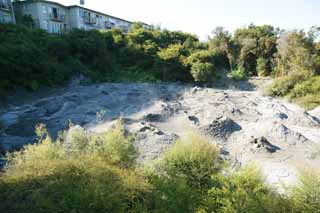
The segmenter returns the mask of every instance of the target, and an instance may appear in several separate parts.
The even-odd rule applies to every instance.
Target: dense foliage
[[[207,42],[200,42],[196,36],[187,33],[164,30],[157,28],[145,29],[138,22],[128,33],[124,33],[118,29],[103,31],[91,30],[93,31],[74,30],[68,33],[60,35],[49,34],[41,30],[30,29],[22,26],[0,25],[0,38],[1,42],[0,51],[0,94],[16,87],[22,87],[32,90],[36,90],[42,86],[55,86],[63,83],[76,73],[81,73],[89,77],[94,81],[115,82],[119,81],[158,82],[164,81],[169,82],[196,82],[210,84],[221,74],[230,74],[234,80],[243,80],[251,76],[273,76],[279,78],[268,90],[270,95],[277,95],[286,96],[310,108],[314,107],[320,102],[317,77],[320,73],[320,45],[317,39],[320,31],[318,27],[312,27],[309,32],[299,31],[284,31],[268,25],[256,26],[252,24],[247,27],[237,29],[233,35],[221,27],[217,27]],[[286,81],[298,75],[305,75],[296,81]]]
[[[49,34],[41,30],[31,29],[19,26],[9,25],[0,25],[0,38],[1,42],[0,53],[0,91],[11,89],[19,86],[32,90],[36,90],[41,86],[55,86],[63,83],[76,73],[81,73],[92,78],[95,81],[182,81],[187,82],[193,80],[190,71],[190,66],[194,65],[184,61],[194,52],[204,49],[206,46],[199,42],[198,38],[193,35],[181,32],[171,32],[166,30],[154,29],[144,29],[141,25],[137,24],[127,35],[118,29],[114,29],[107,31],[91,31],[75,30],[69,33],[61,35]]]
[[[5,171],[0,177],[0,212],[142,212],[317,212],[320,207],[320,178],[319,174],[307,172],[302,173],[300,185],[289,189],[287,195],[279,194],[266,184],[258,168],[252,165],[237,171],[230,171],[226,165],[219,157],[218,150],[215,146],[199,136],[190,136],[188,140],[178,141],[175,146],[164,155],[163,159],[144,168],[136,162],[137,152],[133,145],[133,137],[124,131],[123,127],[119,123],[117,127],[105,133],[95,134],[87,134],[81,127],[71,127],[69,131],[59,135],[57,141],[53,141],[43,125],[37,126],[38,143],[26,146],[23,150],[7,155],[8,161]]]

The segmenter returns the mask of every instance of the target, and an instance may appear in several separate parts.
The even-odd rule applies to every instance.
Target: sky
[[[180,30],[198,35],[203,40],[209,35],[215,27],[222,26],[232,32],[236,29],[253,23],[257,25],[268,24],[288,30],[293,29],[308,29],[313,25],[320,25],[320,0],[85,0],[85,7],[131,21],[140,21],[149,24],[154,24],[170,30]],[[52,0],[67,5],[79,4],[80,0]]]

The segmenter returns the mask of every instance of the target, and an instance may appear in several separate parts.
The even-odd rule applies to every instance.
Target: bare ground
[[[67,127],[68,120],[85,128],[90,132],[102,132],[108,130],[120,116],[123,120],[127,129],[136,135],[135,145],[140,151],[139,162],[146,163],[161,157],[162,153],[173,145],[178,138],[187,137],[191,132],[201,134],[221,148],[221,156],[229,161],[233,169],[253,162],[260,165],[266,177],[267,181],[280,189],[283,184],[295,184],[298,170],[307,167],[320,170],[320,112],[319,108],[306,113],[302,108],[286,101],[264,96],[261,93],[261,88],[272,81],[270,79],[260,78],[254,78],[246,82],[220,83],[218,88],[203,88],[178,84],[104,84],[85,86],[75,86],[51,91],[47,96],[42,94],[27,98],[17,96],[13,96],[7,105],[3,104],[0,113],[0,148],[6,151],[20,148],[23,144],[32,143],[35,138],[33,133],[35,124],[40,122],[46,124],[52,135]],[[18,102],[12,101],[19,98]]]

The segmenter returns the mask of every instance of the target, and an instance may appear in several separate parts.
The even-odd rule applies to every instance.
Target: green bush
[[[245,68],[239,67],[238,69],[234,70],[231,71],[231,78],[236,81],[242,81],[247,79],[247,75],[244,69]]]
[[[208,191],[205,201],[206,203],[203,208],[208,212],[271,212],[275,211],[280,212],[285,212],[286,205],[279,195],[272,190],[266,183],[259,169],[255,165],[250,165],[230,175],[231,176],[216,175],[212,177],[212,187]]]
[[[218,173],[221,169],[222,165],[218,157],[218,152],[217,148],[206,140],[198,136],[194,135],[190,135],[188,140],[178,141],[174,147],[167,153],[165,155],[163,159],[163,169],[170,177],[175,178],[181,178],[186,180],[189,185],[195,187],[200,188],[207,185],[210,179],[210,175]]]
[[[152,203],[159,212],[195,212],[201,204],[205,194],[210,184],[211,175],[216,174],[221,171],[222,163],[218,156],[218,152],[217,148],[206,140],[196,135],[191,135],[186,139],[177,141],[174,147],[166,153],[160,163],[159,167],[151,176],[150,181],[154,187],[152,194]]]
[[[294,72],[289,75],[277,78],[278,79],[275,79],[273,83],[266,88],[266,94],[276,96],[284,96],[288,95],[290,91],[294,88],[297,83],[301,82],[305,79],[307,78],[307,74],[303,72]]]
[[[51,139],[44,125],[37,126],[38,143],[26,146],[23,150],[8,155],[4,173],[0,177],[0,212],[7,212],[318,212],[320,205],[319,195],[320,181],[319,173],[302,173],[300,184],[290,189],[286,195],[277,193],[266,184],[260,170],[254,166],[248,166],[242,169],[234,171],[228,169],[218,155],[218,151],[215,146],[199,136],[191,136],[185,140],[178,141],[151,170],[144,170],[135,163],[137,153],[132,144],[132,138],[126,134],[120,124],[113,129],[103,134],[87,133],[80,127],[72,127],[55,141]]]
[[[53,142],[41,125],[38,134],[40,142],[38,144],[26,146],[23,150],[8,156],[8,163],[6,167],[5,173],[0,180],[0,198],[1,202],[0,207],[0,212],[70,212],[74,211],[81,212],[113,212],[140,211],[144,202],[144,196],[150,189],[149,185],[145,178],[137,173],[133,167],[136,154],[130,139],[124,136],[122,128],[117,128],[107,133],[100,135],[88,136],[80,129],[73,131],[71,136],[66,136],[65,140]]]
[[[104,31],[99,31],[95,30],[87,31],[76,29],[66,34],[60,35],[49,34],[44,31],[13,25],[6,25],[0,24],[0,38],[3,44],[0,48],[0,64],[1,68],[0,77],[0,94],[5,94],[7,90],[12,90],[16,87],[22,87],[33,91],[45,86],[57,86],[62,84],[69,80],[71,76],[77,73],[81,73],[89,77],[94,81],[98,82],[113,81],[133,81],[137,82],[146,81],[180,81],[187,82],[192,81],[191,71],[191,67],[187,67],[184,63],[185,58],[189,57],[194,51],[202,50],[206,46],[193,35],[181,32],[174,32],[158,29],[145,29],[138,25],[131,29],[128,34],[116,29]]]
[[[296,84],[290,93],[290,97],[294,98],[298,97],[302,97],[307,95],[310,94],[320,94],[320,76],[314,76],[316,77],[312,77],[306,80]]]
[[[298,185],[292,188],[289,194],[293,205],[292,209],[296,212],[320,212],[320,173],[306,170],[305,170],[300,173],[300,181]]]
[[[194,63],[191,68],[191,73],[193,77],[196,82],[207,83],[211,81],[215,75],[214,70],[214,65],[210,63],[206,63],[196,62],[198,63]]]
[[[287,96],[291,100],[299,104],[307,109],[312,109],[320,105],[320,76],[314,76],[307,72],[303,72],[299,73],[297,72],[293,72],[288,75],[275,79],[273,83],[266,88],[265,92],[267,95],[278,96]]]
[[[261,57],[257,59],[257,69],[256,67],[258,75],[258,76],[262,77],[267,76],[270,74],[267,69],[267,61],[263,58]]]

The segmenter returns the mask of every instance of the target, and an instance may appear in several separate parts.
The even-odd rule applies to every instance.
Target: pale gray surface
[[[5,150],[12,150],[34,141],[35,136],[33,132],[35,124],[42,122],[46,124],[52,135],[56,135],[58,131],[63,130],[68,124],[68,120],[83,127],[88,131],[103,132],[109,129],[119,117],[122,117],[128,130],[136,134],[135,146],[140,150],[139,162],[144,163],[160,157],[162,153],[173,145],[177,138],[187,137],[190,132],[202,134],[221,148],[223,157],[231,160],[233,167],[242,166],[250,162],[259,164],[265,173],[268,181],[278,187],[282,181],[289,184],[295,182],[297,169],[305,166],[320,169],[320,156],[316,155],[320,142],[320,112],[319,108],[308,113],[301,108],[285,101],[263,96],[255,87],[269,82],[269,79],[251,79],[249,83],[238,83],[228,88],[220,89],[201,88],[178,84],[105,84],[86,86],[74,86],[58,90],[47,97],[35,100],[29,99],[24,103],[14,106],[6,107],[0,115],[1,130],[0,143]],[[251,143],[256,140],[258,144]]]

